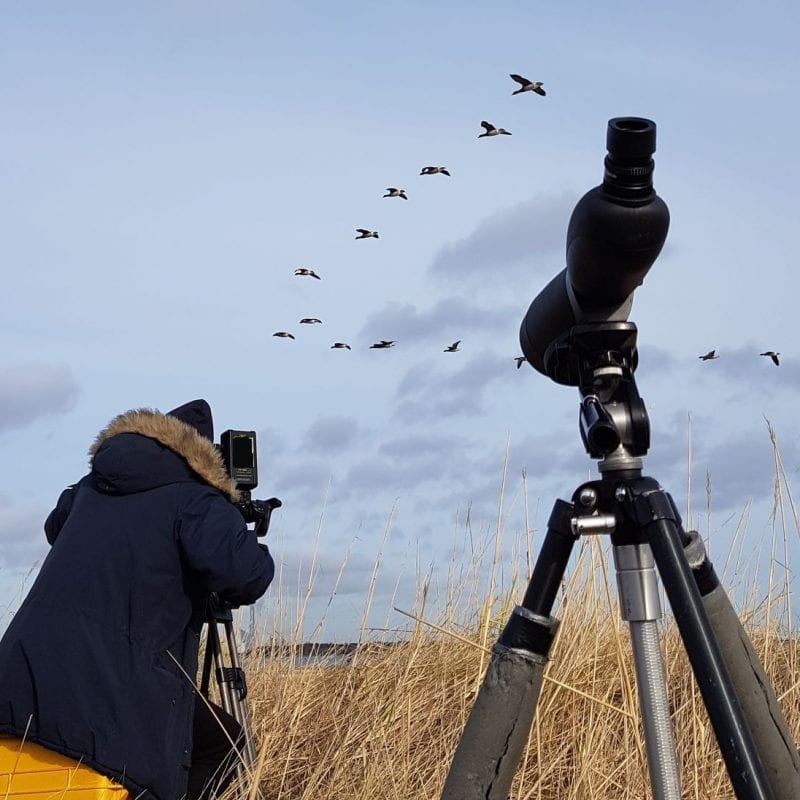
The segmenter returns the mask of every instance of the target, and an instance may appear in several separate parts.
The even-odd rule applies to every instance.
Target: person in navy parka
[[[233,606],[252,604],[266,591],[275,571],[267,546],[260,544],[233,503],[238,494],[213,443],[212,410],[200,399],[166,414],[142,408],[118,416],[99,434],[90,450],[90,473],[63,492],[44,526],[51,548],[30,591],[0,641],[0,734],[26,739],[78,760],[121,784],[143,800],[192,800],[207,796],[212,772],[233,760],[227,735],[237,732],[234,721],[218,709],[229,733],[223,733],[194,690],[207,597],[212,592]]]

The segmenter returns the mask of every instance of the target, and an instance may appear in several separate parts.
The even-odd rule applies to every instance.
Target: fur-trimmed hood
[[[89,451],[91,466],[97,469],[96,458],[104,445],[109,446],[110,439],[121,434],[136,434],[155,440],[182,458],[194,473],[207,483],[221,491],[234,503],[240,498],[235,481],[229,477],[221,456],[214,444],[199,433],[190,425],[176,418],[152,409],[135,409],[117,416],[98,434]],[[117,456],[114,460],[115,467],[120,463]]]

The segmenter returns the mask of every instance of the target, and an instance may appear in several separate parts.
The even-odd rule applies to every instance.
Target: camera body
[[[251,492],[258,486],[258,474],[257,441],[255,431],[249,431],[228,429],[220,435],[220,444],[216,446],[220,453],[228,474],[236,483],[236,487],[240,493],[240,499],[235,503],[246,523],[254,523],[256,536],[262,536],[267,533],[272,511],[282,506],[282,502],[275,497],[264,500],[251,499]]]
[[[230,477],[236,482],[237,488],[241,491],[251,491],[257,487],[258,483],[256,433],[252,431],[244,431],[228,429],[221,434],[219,448],[223,461]]]

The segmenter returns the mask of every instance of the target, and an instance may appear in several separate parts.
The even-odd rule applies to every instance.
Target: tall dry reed
[[[495,523],[486,526],[483,544],[465,549],[467,563],[449,565],[447,585],[438,590],[439,606],[431,596],[430,576],[421,575],[415,608],[395,611],[397,622],[408,621],[406,635],[397,638],[363,636],[351,658],[334,665],[314,661],[304,666],[288,655],[300,641],[267,641],[249,666],[250,705],[260,756],[244,792],[270,800],[372,799],[423,800],[439,797],[454,752],[483,676],[493,641],[524,590],[533,548],[528,520],[527,485],[522,475],[524,526],[510,550],[521,569],[502,572],[503,502]],[[608,555],[598,539],[583,540],[556,610],[562,624],[551,654],[532,732],[512,789],[513,800],[640,800],[651,797],[629,636],[618,612]],[[758,555],[767,564],[768,584],[741,568],[754,558],[742,552],[749,503],[741,514],[731,548],[717,566],[730,592],[746,598],[741,616],[770,677],[796,741],[800,740],[800,686],[798,641],[793,634],[787,539],[799,534],[798,519],[771,427],[776,475],[770,539]],[[679,635],[668,615],[662,627],[662,645],[685,798],[720,800],[734,797]],[[378,563],[370,581],[368,604],[373,602]],[[710,487],[705,503],[710,512]]]

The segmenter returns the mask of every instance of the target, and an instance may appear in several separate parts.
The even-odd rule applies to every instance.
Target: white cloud
[[[567,225],[576,198],[566,194],[555,197],[551,196],[538,197],[501,210],[484,219],[469,235],[454,243],[444,246],[435,256],[429,268],[430,275],[446,282],[477,282],[491,287],[499,280],[507,280],[512,288],[515,279],[541,270],[532,270],[533,257],[542,256],[552,257],[552,264],[547,266],[555,275],[562,267],[557,257],[559,252],[564,250]]]
[[[480,413],[485,409],[484,396],[490,385],[497,380],[514,378],[516,371],[513,359],[502,357],[492,351],[484,350],[474,355],[455,371],[443,371],[435,367],[433,361],[422,362],[408,371],[398,384],[397,395],[400,401],[395,412],[398,418],[410,422],[428,421],[455,416],[468,416]]]
[[[318,417],[308,428],[305,435],[305,447],[315,453],[323,452],[339,452],[349,449],[357,440],[360,433],[359,424],[354,418],[341,415]]]
[[[420,310],[415,304],[390,301],[381,309],[368,317],[359,335],[362,340],[368,339],[372,342],[384,338],[392,338],[401,342],[439,339],[442,349],[457,337],[463,339],[470,335],[474,338],[477,333],[500,330],[508,326],[510,319],[515,321],[519,315],[519,308],[512,306],[502,308],[483,306],[470,302],[459,296],[452,296],[441,299],[428,309]]]
[[[0,372],[0,432],[23,428],[40,418],[50,415],[68,413],[74,409],[79,395],[79,388],[70,368],[62,364],[22,364],[14,366],[6,366]]]

